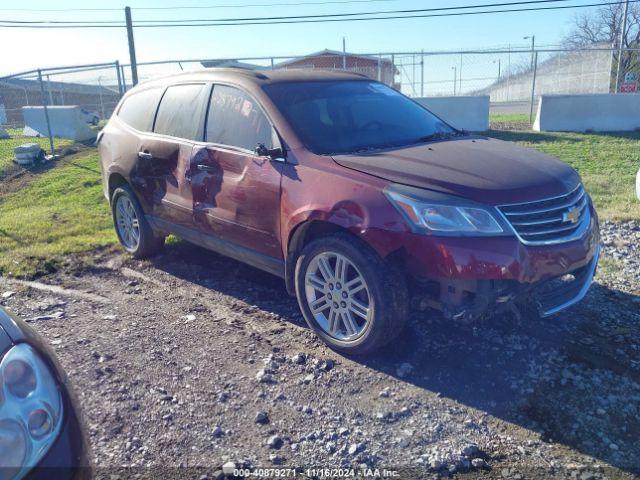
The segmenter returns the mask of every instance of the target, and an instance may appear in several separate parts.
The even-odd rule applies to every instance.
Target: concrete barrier
[[[88,127],[85,121],[85,117],[78,106],[52,106],[47,108],[53,137],[67,138],[76,141],[83,141],[90,140],[96,137],[96,133]],[[25,125],[23,134],[26,136],[48,136],[47,126],[44,111],[44,107],[40,106],[34,107],[22,107]]]
[[[534,124],[533,129],[537,131],[565,131],[584,132],[589,131],[600,132],[623,131],[632,131],[640,128],[640,95],[632,94],[583,94],[579,95],[542,95],[539,100],[536,118]]]
[[[415,98],[416,101],[444,120],[448,123],[457,128],[472,131],[485,131],[489,129],[489,111],[490,97],[488,96],[463,96],[441,97],[429,97]]]

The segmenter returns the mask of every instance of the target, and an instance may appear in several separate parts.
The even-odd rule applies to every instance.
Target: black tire
[[[295,287],[299,305],[307,323],[322,340],[333,349],[346,354],[361,355],[369,353],[396,339],[403,331],[408,314],[408,294],[404,276],[396,269],[391,267],[372,250],[366,243],[355,237],[345,233],[337,233],[314,240],[305,246],[297,260],[295,274]],[[340,254],[348,259],[365,279],[369,292],[370,307],[373,311],[371,319],[366,323],[363,331],[358,337],[347,341],[340,340],[330,335],[319,325],[308,304],[305,289],[305,276],[311,262],[317,255],[328,252]]]
[[[136,258],[141,259],[150,257],[162,250],[165,241],[165,237],[156,235],[149,224],[137,198],[132,189],[127,185],[122,185],[114,190],[111,199],[111,204],[112,216],[114,223],[114,227],[120,243],[124,249]],[[119,198],[124,196],[127,197],[131,203],[135,211],[139,224],[139,240],[135,246],[131,246],[126,243],[122,237],[117,225],[116,214],[116,206]]]

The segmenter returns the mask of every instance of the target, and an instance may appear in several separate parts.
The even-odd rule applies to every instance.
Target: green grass
[[[62,161],[58,166],[42,174],[21,190],[0,197],[0,275],[31,276],[55,270],[65,263],[65,256],[84,252],[116,243],[108,205],[103,197],[97,152],[84,157],[66,162]]]
[[[492,131],[489,135],[501,139],[516,142],[524,146],[534,148],[557,157],[574,167],[580,174],[601,218],[605,219],[620,220],[640,219],[640,203],[635,196],[635,176],[640,166],[640,132],[626,132],[606,134],[556,133],[544,132],[517,131]]]
[[[501,125],[510,124],[520,125],[525,124],[529,124],[529,114],[490,114],[489,119],[491,125],[496,124],[503,124]]]
[[[0,196],[0,275],[29,277],[55,270],[66,263],[65,257],[86,253],[96,248],[116,244],[108,206],[102,195],[97,153],[93,151],[85,156],[72,160],[62,160],[55,167],[36,176],[20,190]],[[602,219],[640,219],[640,204],[635,197],[635,175],[640,165],[640,132],[611,134],[540,133],[525,131],[492,131],[489,135],[540,150],[560,158],[578,170],[593,198]],[[615,271],[616,265],[611,263],[606,270]]]
[[[36,137],[26,137],[22,135],[22,129],[7,129],[7,131],[11,137],[10,139],[4,139],[0,140],[0,176],[13,164],[14,154],[14,149],[20,145],[30,143],[37,143],[49,153],[50,147],[48,138]],[[54,147],[57,149],[74,144],[72,140],[56,138],[54,140]]]

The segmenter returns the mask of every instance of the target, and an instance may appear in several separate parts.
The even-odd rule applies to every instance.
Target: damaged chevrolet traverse
[[[600,238],[596,211],[575,170],[553,157],[511,143],[458,131],[415,102],[383,84],[355,74],[298,70],[258,72],[229,69],[212,69],[145,82],[127,93],[98,139],[105,195],[111,205],[116,231],[124,248],[138,258],[157,254],[169,233],[282,277],[290,294],[295,295],[308,325],[331,347],[346,353],[365,354],[397,338],[412,307],[439,311],[450,319],[473,320],[504,309],[550,316],[582,300],[591,284],[598,263]]]

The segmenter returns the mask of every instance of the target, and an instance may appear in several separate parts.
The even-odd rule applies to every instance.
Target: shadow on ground
[[[639,473],[640,443],[640,344],[637,340],[639,298],[595,283],[585,301],[567,312],[544,320],[528,318],[518,322],[511,317],[502,317],[470,325],[461,325],[445,320],[437,314],[415,314],[409,323],[408,332],[397,342],[373,356],[353,359],[368,367],[398,378],[423,390],[437,393],[506,421],[539,433],[544,440],[565,445],[628,472]],[[288,295],[281,279],[184,242],[169,245],[164,254],[154,259],[154,265],[167,273],[236,298],[297,324],[303,324],[296,300]],[[411,375],[401,378],[397,376],[397,366],[408,362],[413,368]]]

